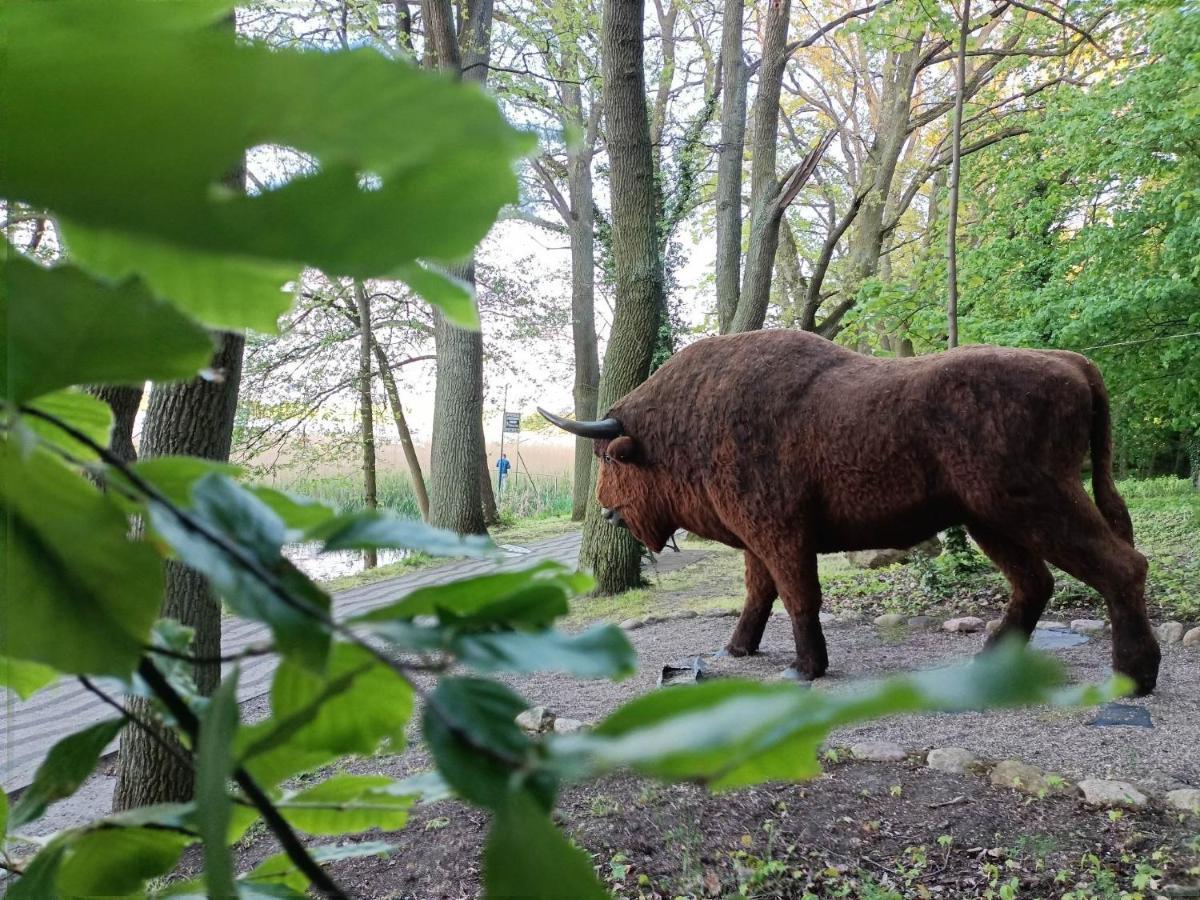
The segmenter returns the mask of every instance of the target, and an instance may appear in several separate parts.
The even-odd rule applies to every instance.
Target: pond
[[[284,555],[298,568],[315,581],[326,581],[363,572],[364,568],[362,551],[355,550],[320,553],[321,544],[317,542],[287,544],[283,549]],[[411,555],[413,551],[398,549],[382,549],[377,551],[379,565],[386,565],[398,562]]]

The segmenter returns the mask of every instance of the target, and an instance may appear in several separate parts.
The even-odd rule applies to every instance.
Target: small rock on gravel
[[[980,762],[977,756],[969,750],[955,747],[946,747],[944,748],[936,748],[928,752],[926,764],[929,768],[939,771],[955,774],[967,774],[979,768]]]
[[[651,625],[658,624],[664,621],[664,617],[657,615],[651,615],[643,618],[643,625]]]
[[[1105,621],[1094,619],[1078,619],[1070,621],[1070,629],[1074,632],[1086,635],[1093,635],[1101,633],[1106,629],[1107,625]]]
[[[1183,789],[1172,790],[1165,795],[1165,801],[1168,806],[1178,810],[1200,814],[1200,789],[1187,788]]]
[[[1047,620],[1037,622],[1036,627],[1037,629],[1048,630],[1067,630],[1068,628],[1067,624],[1060,621]]]
[[[1172,621],[1166,621],[1157,627],[1156,633],[1160,641],[1164,643],[1171,644],[1180,642],[1183,636],[1184,630],[1182,623]]]
[[[1029,794],[1038,795],[1062,789],[1062,779],[1049,775],[1039,768],[1010,758],[999,763],[993,768],[990,778],[993,785],[1004,787],[1009,787]]]
[[[697,617],[698,613],[694,610],[678,610],[666,614],[662,617],[664,621],[670,621],[692,619]]]
[[[624,630],[635,630],[642,627],[644,623],[642,619],[634,618],[630,618],[619,623],[619,627]]]
[[[837,619],[833,614],[823,611],[819,613],[819,620],[822,625],[830,625],[835,623]]]
[[[585,723],[579,720],[567,718],[555,718],[553,725],[553,731],[557,734],[571,734],[579,732],[585,728]]]
[[[703,611],[700,615],[705,618],[717,618],[730,617],[739,615],[739,610],[727,608],[716,608]]]
[[[938,627],[940,623],[937,619],[931,616],[923,615],[911,616],[906,620],[906,624],[913,629],[932,629]]]
[[[1200,646],[1200,627],[1194,627],[1184,634],[1182,641],[1184,647],[1196,647]]]
[[[1139,807],[1146,806],[1147,797],[1135,787],[1127,782],[1103,779],[1085,779],[1077,784],[1086,803],[1097,806],[1118,806]]]
[[[896,613],[885,613],[874,618],[874,624],[881,627],[896,627],[905,622],[904,617]]]
[[[989,635],[993,634],[998,631],[1002,624],[1002,619],[996,618],[988,621],[983,630]]]
[[[960,617],[950,619],[943,623],[943,629],[950,632],[963,633],[972,633],[980,631],[984,628],[984,623],[982,619],[972,616]]]
[[[532,733],[540,733],[550,730],[553,726],[556,718],[554,713],[548,710],[543,706],[536,706],[522,712],[515,719],[516,724],[525,731]]]
[[[855,759],[868,761],[885,762],[894,762],[903,761],[907,755],[905,750],[897,743],[882,741],[870,741],[852,744],[849,749],[851,754]]]

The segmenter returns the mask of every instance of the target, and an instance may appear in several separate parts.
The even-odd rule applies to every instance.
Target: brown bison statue
[[[1011,583],[1012,596],[993,642],[1010,633],[1030,636],[1053,591],[1049,562],[1094,587],[1105,598],[1112,625],[1114,669],[1131,677],[1142,695],[1154,690],[1161,655],[1144,608],[1145,558],[1134,548],[1131,521],[1112,478],[1109,406],[1103,379],[1093,363],[1076,353],[977,346],[917,358],[891,359],[866,357],[806,332],[760,331],[705,339],[682,350],[596,422],[575,422],[541,411],[554,425],[592,440],[599,460],[598,499],[608,522],[626,527],[651,550],[659,553],[677,528],[745,550],[746,603],[726,650],[736,656],[757,652],[776,595],[781,597],[791,620],[796,650],[794,673],[811,680],[826,673],[827,650],[818,615],[822,603],[816,555],[837,551],[910,546],[961,523]],[[1094,503],[1082,484],[1082,463],[1090,450]]]

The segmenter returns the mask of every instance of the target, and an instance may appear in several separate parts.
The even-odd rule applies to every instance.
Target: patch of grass
[[[579,530],[581,523],[571,521],[569,509],[563,513],[557,513],[540,518],[506,519],[499,525],[491,529],[492,538],[498,544],[512,544],[521,545]]]

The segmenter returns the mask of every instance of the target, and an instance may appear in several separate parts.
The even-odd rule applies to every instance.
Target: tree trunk
[[[371,385],[372,331],[370,306],[363,284],[356,280],[353,289],[358,317],[360,334],[359,347],[359,376],[358,380],[363,460],[363,490],[364,508],[374,511],[378,508],[377,493],[375,436]],[[363,550],[364,569],[375,568],[378,564],[377,551],[373,548]]]
[[[151,393],[141,445],[141,458],[146,459],[167,455],[187,455],[225,462],[229,457],[238,396],[244,340],[241,334],[221,333],[211,368],[222,375],[219,381],[196,378],[186,383],[156,384]],[[190,801],[194,791],[194,773],[137,728],[126,728],[122,735],[113,805],[116,811],[157,803]],[[162,616],[176,620],[194,630],[192,652],[201,658],[214,659],[221,654],[221,607],[203,575],[175,561],[165,562],[165,590]],[[202,695],[212,694],[220,680],[220,665],[214,662],[194,666],[195,684]],[[152,715],[148,702],[134,698],[128,702],[139,717]],[[167,741],[175,739],[164,731]]]
[[[715,273],[719,331],[723,334],[728,332],[739,303],[742,229],[741,191],[747,108],[747,76],[743,50],[744,0],[727,0],[724,8],[721,53],[722,101],[716,196],[716,244]]]
[[[604,108],[608,131],[612,209],[612,252],[617,281],[613,320],[600,386],[598,409],[606,410],[645,379],[649,371],[663,298],[663,270],[657,242],[657,197],[647,115],[643,59],[643,0],[606,0],[601,39]],[[588,502],[580,560],[594,571],[600,593],[616,593],[640,584],[641,545],[623,529],[614,528],[602,520],[596,500]]]
[[[96,385],[86,387],[87,393],[109,405],[113,415],[113,424],[110,436],[110,450],[125,463],[132,463],[137,459],[137,453],[133,443],[133,431],[137,413],[145,390],[142,386],[110,385]]]
[[[492,526],[500,523],[500,515],[498,511],[497,498],[492,479],[486,451],[486,439],[480,443],[480,463],[479,470],[481,501],[485,524]]]
[[[969,19],[970,0],[962,0],[961,22],[955,69],[956,92],[952,130],[952,154],[947,235],[948,254],[947,265],[948,291],[948,347],[952,349],[958,346],[958,293],[957,270],[957,232],[960,186],[962,119],[964,98],[966,87],[966,44],[970,28]]]
[[[414,493],[421,517],[428,522],[429,516],[429,501],[424,478],[421,467],[403,409],[396,381],[388,360],[381,346],[372,334],[372,348],[389,403],[408,468]]]
[[[763,39],[763,54],[753,112],[750,227],[739,301],[728,330],[735,333],[762,328],[768,307],[771,279],[778,242],[780,220],[782,213],[777,196],[779,188],[776,166],[779,124],[779,102],[787,56],[786,49],[791,0],[770,0],[767,6],[767,16]]]
[[[486,454],[482,426],[483,396],[482,369],[483,350],[481,332],[464,330],[449,324],[435,310],[435,340],[437,352],[434,423],[431,460],[430,524],[464,533],[487,534],[483,505],[484,491],[479,476],[480,456]],[[469,0],[464,31],[454,40],[454,19],[449,0],[425,0],[424,7],[428,37],[433,44],[438,65],[482,86],[486,81],[490,54],[491,0]],[[464,265],[450,272],[474,286],[474,257]]]

